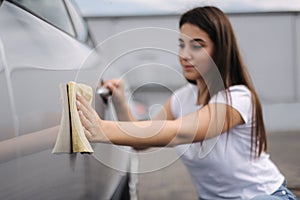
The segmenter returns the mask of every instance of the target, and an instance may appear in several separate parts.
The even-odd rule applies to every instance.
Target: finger
[[[76,97],[77,101],[76,100],[77,108],[81,110],[82,110],[84,114],[89,114],[89,111],[91,114],[94,110],[89,103],[80,93],[76,93]]]
[[[120,85],[120,80],[122,79],[110,79],[112,80],[105,81],[103,85],[105,87],[114,87],[112,86],[117,87],[118,87],[119,83]]]
[[[111,82],[107,82],[107,83],[102,86],[106,88],[111,92],[109,93],[113,93],[117,87],[116,86],[115,84]]]
[[[113,92],[116,88],[114,84],[113,83],[109,83],[106,85],[106,89],[107,88],[111,91],[109,92]]]
[[[94,114],[97,113],[92,110],[92,111],[89,110],[85,107],[79,102],[77,102],[77,105],[78,113],[80,112],[83,116],[86,119],[91,123],[86,125],[88,125],[92,124],[94,120]]]
[[[80,111],[78,112],[80,119],[81,123],[84,129],[85,129],[89,131],[90,127],[92,127],[92,123],[87,119],[89,118],[86,118],[84,114],[83,115],[82,111]]]
[[[86,118],[89,114],[89,112],[88,108],[86,108],[82,101],[80,100],[82,99],[78,99],[76,102],[77,110],[82,112],[85,116]]]
[[[113,83],[115,86],[116,87],[118,88],[122,85],[123,81],[122,79],[115,79]]]
[[[93,135],[90,133],[92,132],[90,132],[84,127],[83,126],[84,133],[86,137],[89,141],[92,141]]]

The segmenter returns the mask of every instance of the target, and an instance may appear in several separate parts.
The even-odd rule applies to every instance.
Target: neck
[[[197,82],[198,93],[197,104],[198,105],[204,104],[206,99],[207,95],[209,95],[209,92],[206,84],[204,80],[203,79],[199,79],[195,82]]]
[[[197,79],[196,81],[197,87],[199,91],[203,91],[206,90],[207,86],[204,80],[202,79]]]

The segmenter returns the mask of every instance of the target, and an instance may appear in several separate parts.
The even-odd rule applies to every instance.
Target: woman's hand
[[[124,104],[126,100],[125,95],[125,84],[123,80],[119,79],[110,79],[112,80],[105,81],[102,86],[103,86],[109,89],[112,94],[112,100],[114,105],[117,105]]]
[[[77,92],[76,97],[77,101],[76,102],[79,115],[84,131],[85,134],[87,138],[90,142],[103,142],[108,141],[103,133],[102,124],[104,123],[100,118],[96,112],[82,96],[78,93]]]

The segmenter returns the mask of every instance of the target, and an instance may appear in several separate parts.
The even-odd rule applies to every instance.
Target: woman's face
[[[208,34],[201,29],[199,27],[189,23],[186,23],[181,26],[180,30],[179,45],[179,59],[183,69],[183,73],[186,79],[195,81],[205,75],[212,65],[212,57],[214,49],[214,45],[210,38]]]

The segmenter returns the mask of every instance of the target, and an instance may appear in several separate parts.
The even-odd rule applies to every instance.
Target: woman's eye
[[[179,46],[178,44],[179,48],[182,48],[180,49],[184,48],[184,44],[179,44]]]
[[[196,45],[191,45],[192,49],[196,49],[195,50],[203,48],[204,47],[198,44]]]

